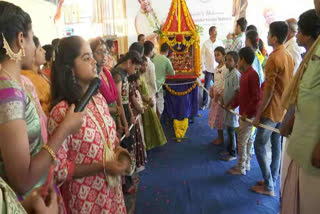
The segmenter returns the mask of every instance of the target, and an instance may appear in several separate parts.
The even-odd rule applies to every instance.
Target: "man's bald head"
[[[298,29],[297,20],[294,18],[289,18],[291,19],[287,19],[286,22],[288,25],[288,30],[289,28],[288,32],[287,41],[294,37],[295,37],[296,33],[297,35]]]

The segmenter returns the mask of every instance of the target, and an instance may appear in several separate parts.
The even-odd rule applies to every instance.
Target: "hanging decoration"
[[[54,23],[57,23],[55,22],[61,18],[61,14],[62,6],[64,2],[64,0],[60,0],[58,4],[56,13],[54,17]]]
[[[176,137],[178,142],[181,142],[185,135],[188,127],[188,118],[193,116],[197,113],[199,100],[198,93],[198,87],[199,83],[195,80],[201,75],[200,36],[201,27],[196,26],[187,7],[186,0],[172,0],[168,16],[164,25],[155,32],[159,34],[159,45],[166,44],[170,47],[171,53],[169,58],[175,71],[175,76],[166,76],[167,83],[163,85],[167,91],[165,98],[165,115],[173,119],[173,124]],[[169,85],[176,85],[173,90]],[[184,86],[187,82],[189,86]]]
[[[186,119],[180,120],[174,119],[173,121],[173,125],[176,138],[177,138],[177,142],[181,142],[181,139],[185,137],[186,132],[188,128],[189,121],[188,118],[184,118]]]
[[[172,95],[179,96],[185,96],[193,91],[199,84],[199,83],[197,80],[190,88],[185,91],[182,92],[178,92],[172,89],[172,87],[171,89],[169,85],[165,83],[164,85],[167,91],[169,91]]]
[[[169,78],[171,79],[175,79],[175,77],[183,75],[186,79],[190,78],[190,79],[199,77],[201,75],[200,46],[200,33],[202,28],[195,25],[193,20],[187,7],[185,0],[172,0],[170,10],[166,21],[162,28],[154,31],[160,35],[160,45],[166,43],[169,45],[172,52],[170,59],[177,75]]]

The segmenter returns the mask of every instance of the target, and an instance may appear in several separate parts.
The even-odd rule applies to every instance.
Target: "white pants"
[[[252,146],[252,140],[251,136],[253,125],[247,122],[240,119],[239,118],[239,123],[238,142],[238,168],[242,171],[240,172],[245,172],[248,167],[250,167],[251,154]]]
[[[164,98],[163,91],[162,91],[158,93],[158,97],[156,99],[156,105],[158,110],[160,114],[161,115],[162,115],[164,108]]]

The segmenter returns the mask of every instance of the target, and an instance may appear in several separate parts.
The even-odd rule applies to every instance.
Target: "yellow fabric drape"
[[[189,123],[188,118],[185,118],[185,119],[181,121],[179,120],[174,119],[173,122],[174,129],[176,138],[184,138],[187,130],[188,129],[188,125]],[[181,139],[177,139],[177,142],[181,142]]]

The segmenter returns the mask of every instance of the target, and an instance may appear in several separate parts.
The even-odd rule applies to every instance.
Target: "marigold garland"
[[[188,52],[190,46],[197,42],[200,42],[199,37],[198,35],[194,35],[190,34],[191,35],[187,35],[185,36],[189,36],[191,37],[189,41],[186,40],[184,36],[182,40],[183,41],[177,41],[176,38],[175,38],[171,40],[169,39],[167,35],[162,36],[162,38],[164,41],[166,43],[171,47],[175,46],[176,44],[181,45],[181,44],[185,46],[186,46],[186,51],[184,52]],[[174,51],[173,48],[172,50]]]
[[[169,85],[165,83],[164,85],[167,91],[169,91],[172,95],[179,96],[184,96],[190,93],[199,85],[199,83],[197,80],[190,88],[185,91],[181,92],[178,92],[169,87]]]
[[[194,45],[194,66],[192,71],[186,70],[180,70],[175,68],[177,72],[181,73],[190,72],[194,72],[198,78],[201,74],[201,60],[200,37],[200,33],[202,28],[194,24],[190,12],[188,8],[185,0],[176,0],[172,2],[167,21],[163,27],[154,32],[160,34],[160,39],[159,44],[167,43],[170,47],[171,50],[175,52],[180,53],[188,52],[191,46]],[[185,31],[181,31],[181,16],[184,16],[187,27],[188,26],[189,30]],[[169,31],[173,21],[173,20],[177,19],[178,27],[177,32]],[[179,46],[185,46],[185,50],[179,52]],[[178,39],[178,42],[176,36],[182,36],[183,36],[182,40]],[[177,51],[172,47],[178,45]],[[186,37],[190,37],[190,39],[186,41]]]

